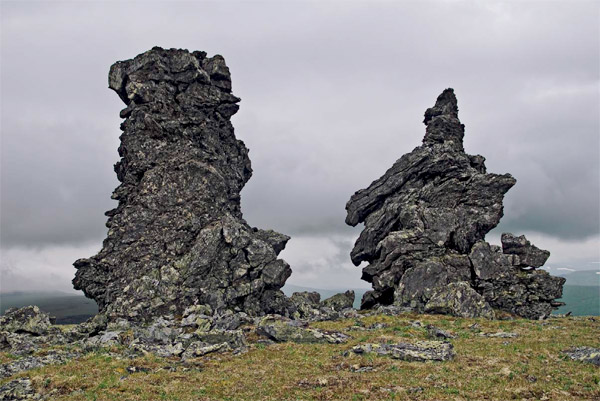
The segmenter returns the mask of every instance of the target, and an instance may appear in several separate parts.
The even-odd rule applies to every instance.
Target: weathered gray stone
[[[17,373],[28,370],[48,365],[64,363],[68,360],[79,356],[81,353],[72,351],[52,350],[42,356],[31,356],[22,358],[6,363],[0,365],[0,378],[9,377]]]
[[[451,315],[469,318],[483,317],[493,319],[495,315],[493,310],[483,297],[479,294],[466,282],[454,282],[443,287],[439,287],[429,300],[425,306],[424,311],[428,313],[450,314]]]
[[[518,334],[513,332],[509,332],[499,331],[500,332],[490,333],[479,333],[479,336],[483,337],[496,338],[517,338]]]
[[[418,341],[413,344],[409,343],[385,344],[373,344],[369,343],[356,346],[351,350],[356,354],[371,353],[376,353],[380,355],[388,355],[393,358],[408,361],[447,361],[453,359],[455,355],[452,343],[440,341]]]
[[[437,99],[435,106],[425,112],[426,133],[422,145],[400,158],[386,173],[367,188],[357,191],[346,204],[346,223],[353,226],[362,222],[365,226],[351,253],[352,262],[357,266],[362,262],[368,262],[362,273],[362,278],[372,284],[373,290],[365,293],[361,303],[361,309],[393,304],[419,312],[430,311],[470,316],[491,316],[491,307],[502,309],[521,316],[532,318],[546,317],[557,303],[553,300],[561,296],[563,280],[535,272],[522,272],[524,266],[539,267],[547,258],[548,252],[537,249],[522,237],[504,236],[505,254],[483,241],[486,234],[497,225],[503,214],[503,196],[517,182],[512,176],[487,173],[484,157],[465,154],[463,146],[464,126],[458,118],[457,100],[452,89],[446,89]],[[481,256],[475,248],[479,244],[485,244],[488,248]],[[468,295],[466,300],[449,293],[449,289]]]
[[[336,294],[329,298],[321,302],[321,306],[327,308],[340,312],[341,311],[348,308],[352,308],[354,303],[355,295],[354,290],[348,290],[347,292],[341,293]]]
[[[600,349],[591,347],[575,347],[570,349],[563,351],[570,359],[587,363],[590,363],[595,365],[600,366]]]
[[[456,338],[456,336],[447,331],[444,330],[432,325],[427,325],[426,328],[428,335],[430,338],[439,339],[451,339]]]
[[[535,319],[545,318],[549,316],[553,308],[563,304],[554,300],[562,296],[562,288],[565,282],[565,278],[552,276],[546,270],[524,270],[519,265],[515,266],[510,255],[504,254],[499,246],[491,246],[482,240],[474,245],[469,256],[473,267],[473,281],[474,287],[487,301],[494,308],[504,310],[526,318]]]
[[[290,238],[275,231],[252,228],[243,220],[240,204],[240,192],[252,173],[248,152],[243,142],[236,138],[229,118],[237,112],[239,99],[231,94],[231,82],[229,70],[221,56],[207,57],[205,52],[155,48],[130,60],[118,62],[110,68],[109,85],[128,106],[120,113],[123,118],[119,161],[114,167],[120,183],[112,198],[119,201],[118,207],[107,212],[108,235],[100,252],[93,257],[76,261],[75,287],[97,302],[101,313],[113,320],[121,318],[146,322],[164,314],[181,315],[191,305],[208,305],[214,311],[242,311],[254,316],[270,313],[291,314],[294,308],[280,290],[291,273],[289,265],[276,257]]]
[[[214,344],[209,344],[202,342],[193,342],[185,351],[182,356],[182,360],[187,361],[188,359],[200,357],[211,353],[218,352],[222,352],[232,350],[226,342]]]
[[[8,382],[1,386],[0,387],[0,401],[9,401],[32,400],[38,400],[43,399],[42,395],[36,392],[33,388],[31,384],[31,380],[28,378],[19,378]]]
[[[320,302],[320,294],[317,292],[294,292],[290,298],[290,300],[294,305],[296,309],[296,318],[305,319],[311,319],[315,316],[319,314]]]
[[[532,267],[537,268],[543,266],[550,255],[550,251],[542,250],[533,245],[526,239],[524,235],[517,237],[510,233],[503,233],[501,237],[502,248],[504,254],[514,255],[518,257],[513,259],[511,264],[526,267]]]
[[[315,343],[328,343],[337,344],[346,342],[349,337],[341,332],[330,331],[308,328],[307,324],[302,322],[289,319],[281,316],[272,315],[263,317],[257,327],[257,333],[277,342]]]
[[[29,306],[16,309],[18,308],[13,308],[6,310],[5,314],[0,317],[0,331],[16,333],[29,333],[35,335],[42,335],[47,334],[51,325],[50,316],[40,310],[38,306]]]

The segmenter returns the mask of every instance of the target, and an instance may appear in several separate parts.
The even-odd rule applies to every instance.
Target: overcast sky
[[[242,98],[239,113],[232,118],[237,136],[247,144],[255,173],[242,193],[242,210],[252,226],[275,229],[293,237],[281,256],[291,264],[293,273],[287,283],[323,288],[367,287],[348,255],[361,229],[345,226],[345,203],[354,192],[382,175],[394,161],[420,144],[424,133],[423,114],[445,87],[453,87],[458,97],[461,121],[466,125],[465,148],[468,153],[485,155],[489,172],[512,174],[518,181],[505,198],[505,218],[487,239],[498,244],[501,231],[527,235],[537,246],[550,250],[549,269],[598,269],[600,260],[599,115],[599,5],[598,1],[462,2],[452,1],[344,2],[41,2],[1,1],[1,290],[56,289],[70,291],[74,260],[96,254],[106,233],[104,212],[116,206],[109,196],[118,183],[112,167],[118,159],[119,112],[125,105],[106,85],[110,65],[160,45],[223,55],[232,73],[234,94]]]

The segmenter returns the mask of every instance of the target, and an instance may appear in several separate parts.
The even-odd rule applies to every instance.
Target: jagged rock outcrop
[[[127,106],[120,114],[123,119],[120,152],[121,159],[114,167],[120,183],[112,197],[119,201],[117,208],[106,212],[108,233],[100,253],[90,258],[77,260],[74,264],[77,270],[73,285],[98,303],[101,313],[113,320],[120,318],[144,321],[166,314],[181,315],[190,305],[209,305],[213,311],[230,310],[256,315],[271,313],[289,314],[293,307],[280,290],[291,273],[288,263],[276,258],[290,237],[272,231],[252,228],[243,220],[240,204],[240,192],[252,173],[248,150],[242,141],[236,139],[230,117],[237,112],[239,99],[231,93],[230,71],[221,56],[207,57],[205,52],[155,48],[130,60],[117,62],[110,68],[109,85]]]
[[[393,304],[419,311],[440,312],[472,317],[493,315],[492,307],[530,318],[546,317],[557,304],[554,300],[561,297],[564,280],[535,269],[543,264],[550,254],[533,246],[523,237],[504,234],[502,238],[503,250],[484,242],[485,235],[498,224],[503,214],[502,197],[517,181],[509,174],[500,175],[486,172],[484,156],[466,154],[463,147],[464,127],[458,118],[457,100],[452,89],[446,89],[437,99],[435,106],[425,112],[426,133],[422,145],[400,158],[386,173],[367,188],[356,192],[346,205],[347,214],[346,223],[353,226],[363,222],[365,226],[351,253],[352,262],[357,265],[364,261],[370,264],[363,269],[363,279],[373,284],[373,291],[367,292],[362,299],[362,308]]]

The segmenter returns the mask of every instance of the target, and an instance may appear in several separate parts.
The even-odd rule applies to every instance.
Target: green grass
[[[465,400],[469,399],[506,400],[514,399],[589,400],[600,398],[600,368],[570,360],[560,352],[565,348],[582,345],[600,347],[600,320],[576,317],[534,321],[521,320],[505,321],[453,318],[445,316],[406,315],[394,317],[380,315],[362,319],[363,324],[386,323],[389,327],[371,331],[346,330],[355,325],[355,319],[314,323],[313,327],[344,331],[353,337],[345,345],[284,343],[268,346],[250,343],[249,351],[241,355],[214,354],[186,367],[171,359],[164,359],[150,355],[132,360],[95,352],[62,365],[49,366],[20,374],[30,377],[36,389],[44,394],[52,393],[52,400],[348,400]],[[450,362],[406,362],[380,356],[344,354],[360,342],[410,342],[426,338],[426,329],[410,326],[412,320],[420,320],[424,325],[432,324],[458,335],[453,341],[457,357]],[[513,339],[479,337],[478,330],[469,328],[474,323],[478,323],[482,332],[511,331],[518,332],[520,337]],[[149,372],[127,373],[127,366],[145,367]],[[352,371],[362,367],[371,367],[371,371],[360,373]],[[177,366],[174,372],[167,368]],[[255,333],[248,338],[257,339]]]

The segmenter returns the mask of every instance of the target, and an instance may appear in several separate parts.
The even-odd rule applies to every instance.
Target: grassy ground
[[[370,331],[353,330],[356,319],[315,323],[314,327],[344,331],[353,337],[348,343],[337,345],[301,345],[288,343],[266,346],[253,342],[257,337],[251,332],[249,352],[240,355],[218,354],[185,366],[173,360],[147,356],[132,360],[105,353],[94,353],[62,365],[46,367],[17,375],[30,377],[36,388],[43,393],[54,392],[52,400],[406,400],[600,400],[600,369],[592,365],[569,360],[560,351],[571,346],[600,346],[600,319],[577,317],[554,319],[543,321],[494,321],[455,318],[443,316],[403,315],[398,317],[376,316],[360,319],[364,326],[379,322],[387,324],[386,328]],[[452,340],[457,356],[451,362],[405,362],[382,356],[343,354],[355,345],[365,342],[408,342],[426,338],[426,330],[410,325],[415,319],[448,330],[459,336]],[[520,336],[513,339],[480,337],[479,330],[483,332],[512,331]],[[371,367],[371,371],[359,373],[354,371],[362,367]],[[12,356],[0,355],[0,361],[10,360]],[[142,371],[133,373],[127,371],[133,366]],[[470,327],[475,323],[479,325],[479,329]]]

